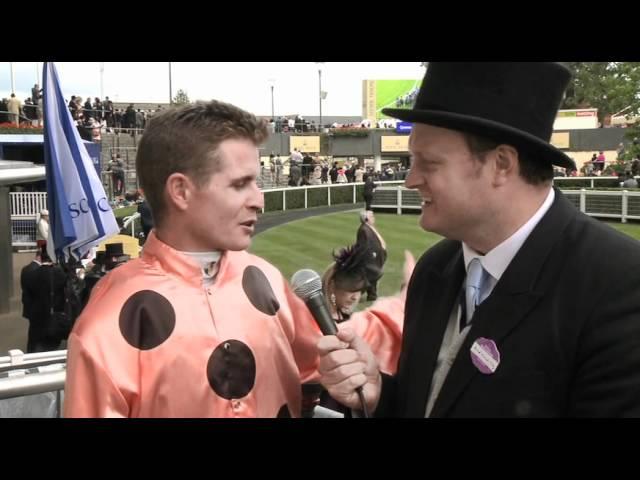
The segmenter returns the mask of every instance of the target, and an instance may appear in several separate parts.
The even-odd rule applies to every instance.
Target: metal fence
[[[581,189],[579,190],[562,190],[563,194],[581,211],[587,215],[600,218],[608,218],[619,219],[623,224],[630,220],[640,220],[640,191],[615,190],[603,191]],[[371,208],[395,210],[397,214],[402,214],[404,210],[418,210],[422,208],[422,200],[418,191],[406,189],[402,186],[394,187],[380,187],[375,192]]]
[[[36,242],[36,224],[37,216],[41,210],[47,208],[47,196],[46,192],[10,192],[10,210],[12,245],[18,247],[26,247],[35,246]]]
[[[19,350],[10,350],[8,356],[0,358],[0,418],[41,418],[45,417],[54,418],[61,418],[64,399],[64,387],[66,376],[66,350],[26,354]]]
[[[36,217],[17,217],[11,216],[11,228],[12,246],[19,247],[31,247],[36,245]]]

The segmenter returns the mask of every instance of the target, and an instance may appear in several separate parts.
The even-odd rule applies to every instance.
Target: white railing
[[[358,187],[362,187],[365,183],[338,183],[296,187],[285,187],[264,189],[265,207],[262,211],[287,211],[287,196],[296,195],[302,190],[304,198],[295,208],[304,208],[336,205],[335,189],[351,188],[351,192],[347,195],[341,194],[339,203],[358,203]],[[35,224],[36,216],[42,208],[46,208],[46,192],[11,192],[12,246],[35,246]],[[402,209],[420,209],[420,202],[416,200],[415,194],[404,193],[403,181],[376,181],[378,187],[374,196],[374,207],[384,209],[395,209],[397,213],[402,213]],[[628,219],[634,219],[638,216],[635,205],[635,198],[630,202],[629,198],[636,197],[638,193],[630,191],[620,205],[619,212],[604,211],[600,208],[588,209],[585,204],[590,202],[583,202],[583,211],[589,215],[606,218],[620,218],[624,223]],[[597,187],[599,183],[608,183],[614,187],[618,177],[561,177],[554,179],[564,185],[588,181],[592,188]],[[131,236],[135,236],[135,220],[139,217],[135,214],[124,219],[126,229],[131,228]],[[622,191],[599,192],[587,191],[586,196],[622,196]],[[310,205],[310,192],[320,189],[327,189],[326,199],[315,197],[312,205]],[[396,195],[385,199],[381,192],[388,191],[389,187],[400,192]],[[282,195],[276,204],[267,200],[274,195]],[[110,178],[106,178],[109,172],[103,172],[103,178],[110,189]],[[563,191],[569,196],[577,195],[576,191]],[[580,202],[575,205],[580,207]],[[403,200],[404,195],[407,200]]]
[[[66,361],[67,354],[67,350],[61,350],[24,354],[21,350],[15,349],[8,351],[9,355],[7,356],[0,357],[0,371],[12,368],[23,367],[31,367],[43,365],[45,363],[60,361]]]
[[[135,239],[135,230],[136,220],[141,216],[139,212],[136,212],[131,215],[123,218],[123,229],[128,229],[130,226],[131,230],[130,236],[134,237]]]
[[[346,183],[326,184],[297,187],[291,187],[273,188],[264,190],[265,202],[265,207],[261,210],[265,214],[267,201],[269,196],[282,193],[282,197],[281,208],[272,209],[268,211],[287,211],[287,195],[295,192],[304,191],[304,205],[297,208],[309,208],[309,192],[316,190],[327,189],[327,199],[319,204],[311,206],[315,207],[349,203],[354,204],[358,203],[357,188],[365,185],[362,181],[357,183]],[[343,201],[335,202],[335,194],[331,193],[336,189],[345,189],[350,187],[351,191],[348,202]],[[375,182],[378,187],[394,185],[400,185],[404,183],[403,181],[380,181]]]
[[[47,192],[10,192],[10,213],[12,217],[34,217],[43,209],[47,208]]]
[[[36,243],[36,219],[41,210],[47,208],[47,192],[10,192],[10,212],[12,243],[13,246],[22,247],[34,246]]]
[[[12,246],[17,247],[30,247],[36,245],[36,216],[26,216],[22,217],[16,216],[11,216],[11,226]]]
[[[603,191],[580,189],[582,190],[562,190],[563,194],[578,208],[587,215],[600,218],[609,218],[620,219],[623,224],[630,220],[640,220],[640,191],[615,190]],[[402,214],[403,210],[418,210],[422,208],[422,203],[420,195],[416,190],[411,190],[401,186],[394,187],[381,187],[376,190],[371,208],[395,210],[398,215]]]
[[[64,388],[66,377],[66,366],[67,350],[25,354],[19,350],[9,350],[9,356],[0,357],[0,417],[61,417],[64,398]]]
[[[11,204],[11,216],[22,216],[33,217],[44,208],[47,208],[47,192],[10,192]],[[561,183],[578,183],[586,181],[590,182],[590,188],[595,188],[597,184],[606,181],[610,181],[617,180],[617,177],[561,177],[554,179]],[[307,188],[311,189],[316,188],[332,188],[363,185],[363,183],[340,183],[336,184],[328,184],[300,187],[282,187],[265,189],[264,193],[284,191],[293,191]],[[376,184],[380,186],[400,184],[404,181],[377,181]],[[128,171],[125,179],[135,183],[134,174],[134,170]],[[103,177],[110,177],[111,173],[104,170],[102,170]],[[109,183],[111,178],[103,178],[103,183]]]
[[[618,187],[619,177],[615,176],[607,176],[605,177],[601,176],[599,177],[554,177],[554,183],[566,184],[566,186],[570,186],[572,183],[576,183],[580,184],[588,180],[589,186],[585,188],[590,188],[592,189],[600,187],[606,187],[602,184],[608,184],[612,187]]]

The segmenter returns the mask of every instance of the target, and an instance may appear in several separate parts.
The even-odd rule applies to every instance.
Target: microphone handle
[[[322,332],[324,336],[331,335],[335,335],[338,331],[336,324],[330,314],[330,311],[323,294],[319,293],[308,298],[306,302],[307,306],[311,312]],[[357,387],[356,391],[359,397],[364,418],[369,418],[369,413],[365,401],[362,387]]]
[[[356,388],[356,391],[358,394],[362,408],[363,416],[365,418],[370,418],[367,406],[365,402],[365,400],[362,386]]]
[[[313,295],[305,301],[321,331],[325,336],[330,335],[335,335],[338,331],[336,324],[331,316],[330,311],[324,296],[321,292],[319,294]]]

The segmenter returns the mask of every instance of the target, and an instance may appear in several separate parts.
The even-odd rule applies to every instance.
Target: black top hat
[[[518,147],[532,154],[533,158],[563,167],[571,167],[569,157],[549,143],[553,130],[553,125],[566,88],[571,77],[570,71],[561,64],[552,62],[430,62],[413,109],[382,109],[384,114],[404,121],[427,124],[483,136]]]
[[[110,257],[119,256],[124,254],[123,249],[123,244],[121,243],[109,243],[111,244],[106,244],[105,249],[105,253],[106,257]]]
[[[104,264],[105,260],[106,252],[104,251],[97,251],[93,263],[96,264]]]
[[[130,259],[130,255],[126,254],[121,254],[123,255],[118,255],[110,257],[107,258],[105,262],[105,267],[108,271],[120,265],[129,261]]]

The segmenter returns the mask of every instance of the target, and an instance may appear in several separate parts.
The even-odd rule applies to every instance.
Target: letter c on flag
[[[108,203],[106,203],[106,197],[101,197],[97,203],[98,207],[101,211],[106,212],[110,210]],[[103,200],[106,204],[106,207],[102,205]]]
[[[79,203],[79,207],[82,212],[84,213],[88,213],[89,211],[88,207],[87,200],[86,198],[82,198]],[[83,201],[84,203],[84,209],[83,206]]]

